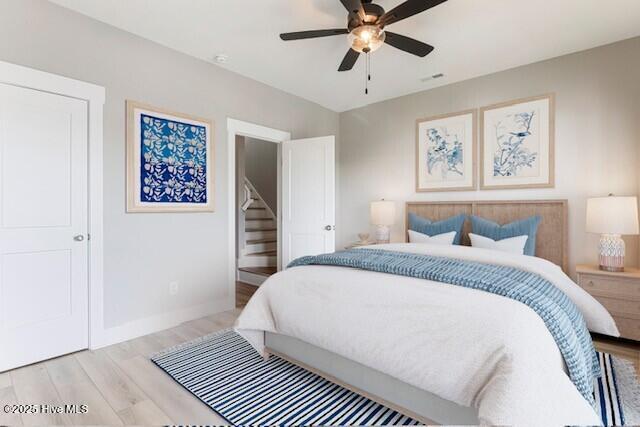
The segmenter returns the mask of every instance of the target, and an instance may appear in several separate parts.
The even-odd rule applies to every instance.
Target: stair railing
[[[251,190],[247,184],[247,181],[245,177],[244,190],[244,200],[241,206],[242,211],[245,212],[255,200],[251,198]]]
[[[263,201],[268,214],[274,221],[277,221],[277,217],[270,207],[266,204],[258,192],[250,181],[245,177],[244,179],[245,197],[245,201],[242,206],[243,211],[247,212],[246,211],[252,203],[257,200],[251,198],[251,192],[255,193],[259,199]],[[244,208],[246,204],[246,209]]]

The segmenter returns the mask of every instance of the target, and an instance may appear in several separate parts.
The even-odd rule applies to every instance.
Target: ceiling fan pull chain
[[[369,52],[366,53],[365,68],[365,95],[368,95],[369,91],[368,90],[369,81],[371,80],[370,71],[370,57]]]
[[[368,52],[365,57],[365,95],[368,95],[368,83],[367,79],[368,69]]]

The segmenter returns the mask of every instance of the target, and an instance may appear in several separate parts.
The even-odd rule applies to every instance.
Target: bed
[[[277,355],[427,424],[573,424],[592,425],[600,422],[594,410],[569,377],[565,360],[544,322],[529,306],[499,295],[424,279],[329,265],[309,265],[292,268],[274,275],[260,287],[237,321],[235,329],[265,356]],[[389,251],[395,254],[420,255],[511,267],[538,275],[560,289],[577,307],[591,330],[617,336],[615,323],[607,311],[566,276],[567,260],[567,203],[563,200],[545,201],[455,202],[408,202],[405,210],[436,221],[461,213],[474,214],[503,223],[534,215],[542,218],[537,234],[536,257],[502,254],[493,251],[462,246],[453,247],[404,243],[356,249]],[[462,243],[468,245],[469,224],[465,224]]]

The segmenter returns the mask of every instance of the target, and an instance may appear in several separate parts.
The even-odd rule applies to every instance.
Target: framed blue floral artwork
[[[480,112],[482,160],[481,165],[481,189],[545,188],[554,186],[554,169],[555,165],[554,146],[554,94],[512,101],[481,108]]]
[[[213,176],[215,175],[212,169],[213,145],[212,141],[213,125],[211,121],[183,114],[173,113],[131,101],[127,101],[127,212],[214,212]]]
[[[474,190],[476,185],[476,110],[470,110],[461,112],[442,115],[425,119],[418,119],[416,129],[416,191],[421,192]]]

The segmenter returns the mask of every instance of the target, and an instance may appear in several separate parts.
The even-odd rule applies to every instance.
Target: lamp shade
[[[388,201],[382,200],[380,201],[375,201],[371,203],[371,223],[374,225],[390,226],[394,224],[395,220],[395,203],[392,201]]]
[[[639,233],[637,198],[632,197],[607,196],[587,199],[587,232],[601,234],[635,235]]]

